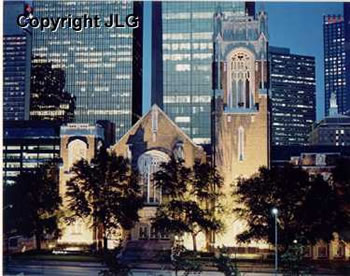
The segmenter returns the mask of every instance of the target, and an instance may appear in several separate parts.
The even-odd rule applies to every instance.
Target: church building
[[[267,51],[267,16],[263,11],[256,16],[227,16],[219,11],[215,14],[213,43],[214,49],[213,70],[213,100],[212,121],[212,149],[209,155],[202,146],[195,144],[157,105],[153,105],[150,110],[109,150],[130,160],[133,167],[139,171],[140,177],[140,184],[144,199],[144,206],[140,212],[140,220],[131,231],[128,244],[135,243],[134,247],[151,246],[170,247],[169,237],[156,232],[152,225],[152,220],[162,199],[162,190],[153,183],[152,174],[158,171],[161,163],[169,161],[172,156],[183,159],[186,166],[191,167],[197,159],[201,162],[210,162],[216,166],[224,180],[223,194],[226,194],[225,204],[231,213],[234,206],[231,194],[233,190],[231,186],[240,176],[248,177],[257,172],[260,166],[269,166],[269,124],[267,84],[268,76]],[[79,158],[91,159],[96,154],[92,151],[97,149],[97,136],[89,138],[81,135],[69,136],[66,129],[62,137],[61,148],[64,149],[61,153],[64,165],[61,171],[61,193],[65,191],[64,184],[70,176],[69,171],[73,161]],[[60,242],[82,243],[95,242],[98,238],[82,221],[65,228]],[[215,246],[237,246],[234,237],[244,229],[244,222],[237,220],[231,216],[226,216],[226,233],[215,238]],[[86,230],[78,232],[80,228]],[[261,247],[257,244],[252,246]]]

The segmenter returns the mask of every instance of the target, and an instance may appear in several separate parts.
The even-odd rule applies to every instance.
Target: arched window
[[[238,159],[239,161],[243,161],[244,159],[244,129],[241,125],[238,129]]]
[[[243,49],[238,49],[233,52],[229,57],[229,63],[227,93],[227,103],[228,107],[233,108],[250,108],[254,105],[254,101],[253,97],[255,69],[254,62],[254,57],[250,52]]]
[[[162,194],[161,189],[156,186],[153,180],[153,174],[159,170],[161,164],[169,161],[169,156],[163,152],[155,150],[151,150],[141,155],[138,160],[138,167],[140,174],[140,184],[143,190],[144,199],[146,203],[160,203]]]
[[[184,157],[184,145],[182,141],[177,141],[175,145],[173,151],[174,157],[178,160],[182,160],[186,159]]]
[[[71,168],[74,164],[82,159],[86,159],[87,157],[87,144],[81,140],[77,139],[69,143],[68,148],[68,168]]]

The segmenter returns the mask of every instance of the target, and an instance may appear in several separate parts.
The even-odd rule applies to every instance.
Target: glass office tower
[[[22,120],[27,120],[29,117],[29,93],[30,83],[31,51],[31,37],[29,33],[17,26],[16,21],[18,15],[24,13],[25,5],[23,1],[4,1],[4,11],[3,56],[3,68],[4,72],[3,79],[3,118],[5,121]]]
[[[12,121],[4,123],[3,146],[3,180],[4,184],[9,185],[15,184],[16,178],[21,172],[30,171],[45,163],[52,161],[58,161],[60,154],[60,123],[49,121]]]
[[[271,133],[272,145],[304,145],[308,143],[308,137],[316,118],[316,111],[315,107],[316,103],[315,63],[315,57],[310,56],[291,54],[289,48],[269,47],[270,75],[270,96],[271,118]]]
[[[324,33],[324,64],[325,86],[325,116],[329,116],[330,98],[331,94],[335,92],[337,97],[339,113],[345,113],[347,110],[346,76],[345,57],[345,34],[344,17],[340,15],[330,15],[324,17],[323,29]]]
[[[350,114],[350,3],[343,3],[343,15],[328,15],[324,16],[323,28],[324,36],[324,64],[325,86],[325,116],[329,116],[330,98],[332,93],[336,93],[338,112],[341,114]]]
[[[38,29],[33,30],[33,54],[36,63],[52,63],[52,68],[59,68],[65,71],[65,90],[76,97],[75,122],[95,124],[96,120],[108,120],[116,124],[116,138],[118,139],[129,130],[132,125],[142,114],[142,23],[143,3],[138,2],[110,0],[108,1],[33,1],[34,16],[41,17],[61,17],[70,15],[74,18],[87,14],[91,16],[99,15],[102,23],[107,21],[111,14],[118,14],[122,22],[128,14],[136,14],[140,19],[140,26],[136,28],[107,28],[103,26],[99,28],[87,28],[79,32],[66,28],[59,28],[56,33],[48,30],[42,32]]]
[[[164,110],[177,125],[197,143],[209,143],[211,134],[210,124],[211,120],[212,78],[213,46],[213,14],[220,9],[226,15],[242,15],[246,13],[255,13],[254,5],[250,2],[248,6],[243,2],[197,2],[185,2],[165,1],[161,3],[153,3],[153,23],[157,30],[161,30],[162,35],[153,34],[153,61],[159,64],[153,69],[153,75],[158,75],[158,82],[153,83],[152,96],[152,102],[162,106]],[[156,57],[161,53],[162,59]],[[160,80],[163,85],[158,85]]]

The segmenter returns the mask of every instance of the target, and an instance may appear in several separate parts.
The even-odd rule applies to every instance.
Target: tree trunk
[[[103,238],[103,243],[104,251],[107,251],[108,247],[108,240],[105,234]]]
[[[41,238],[39,233],[36,233],[35,236],[36,244],[36,248],[39,252],[41,249]]]
[[[197,251],[196,236],[195,234],[192,234],[193,247],[193,251],[196,252]]]
[[[106,252],[107,252],[108,248],[108,243],[107,232],[105,226],[103,226],[103,251]]]
[[[212,231],[208,230],[210,231],[206,231],[205,235],[206,237],[205,236],[206,240],[206,248],[207,252],[210,252],[212,249],[212,239],[213,241],[212,235],[213,235]]]

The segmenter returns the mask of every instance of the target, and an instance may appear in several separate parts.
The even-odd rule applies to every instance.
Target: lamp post
[[[275,219],[275,275],[277,275],[278,269],[278,234],[277,221],[278,213],[278,209],[274,207],[272,210],[272,214],[274,215]]]

